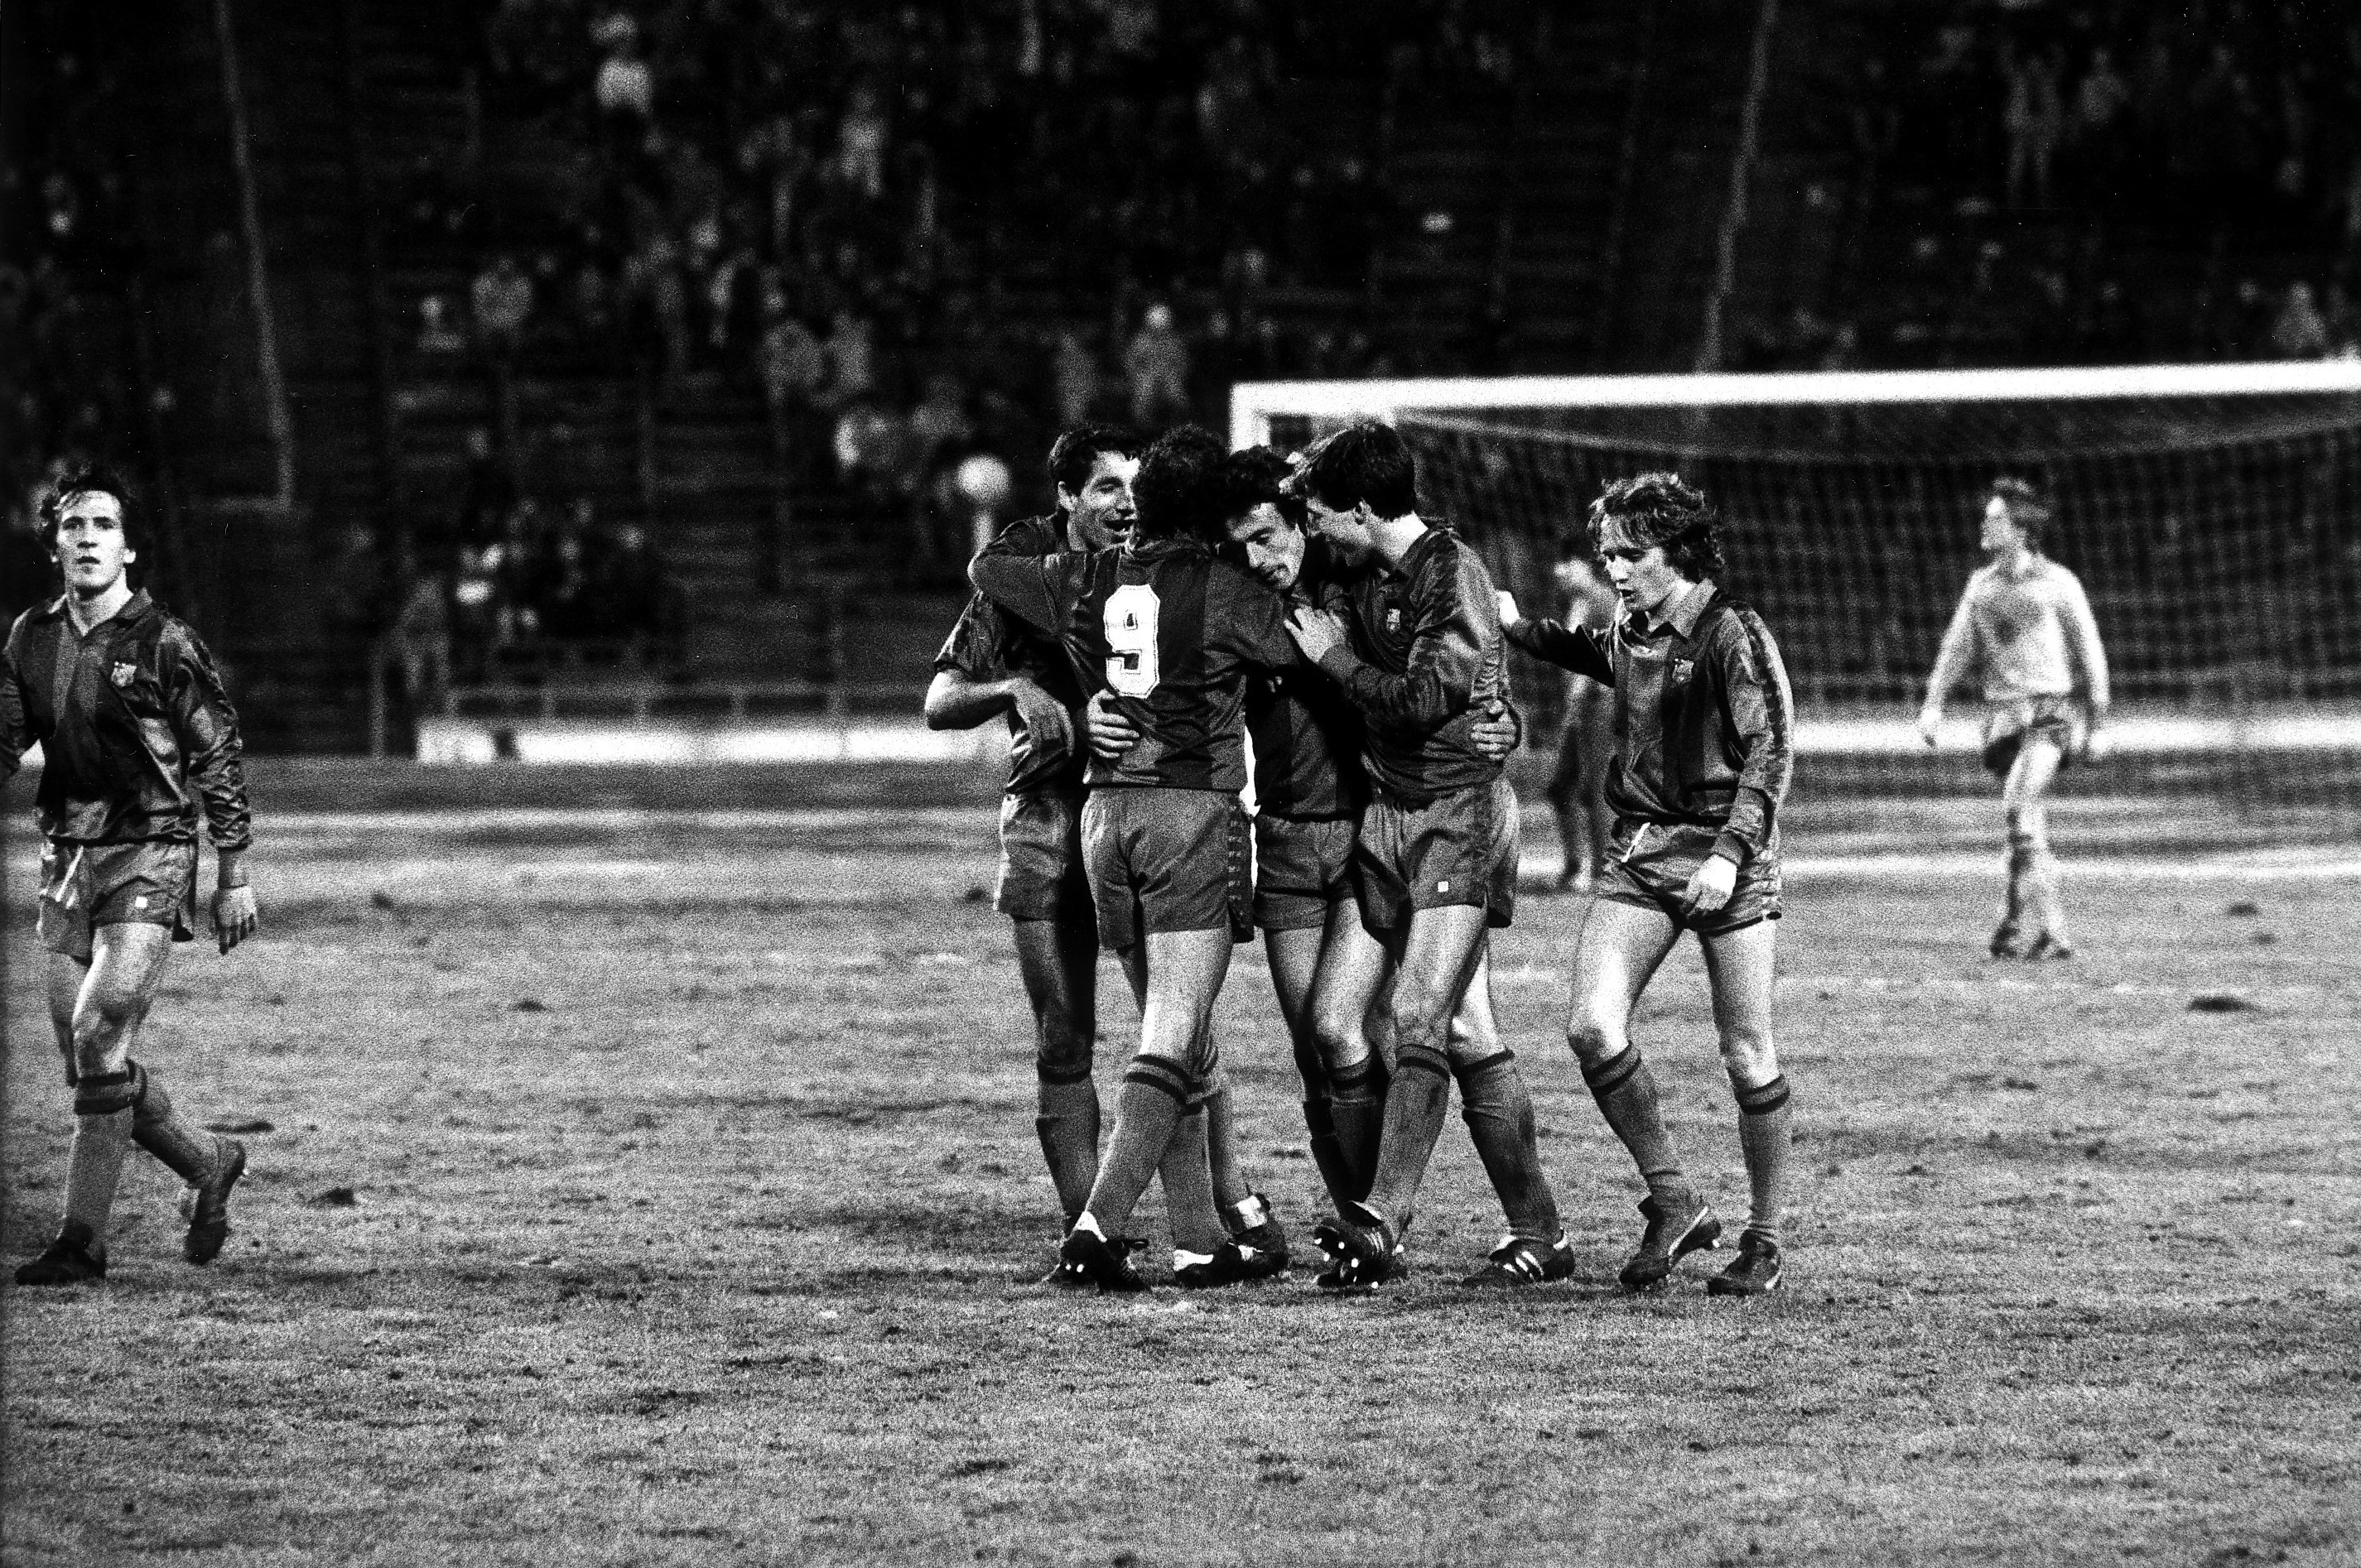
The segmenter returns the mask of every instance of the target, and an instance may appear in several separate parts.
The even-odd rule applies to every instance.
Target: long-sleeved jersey
[[[1369,790],[1360,759],[1365,729],[1359,712],[1334,681],[1300,663],[1287,670],[1257,674],[1249,679],[1246,698],[1246,729],[1252,741],[1256,804],[1259,814],[1297,820],[1339,819],[1356,817],[1367,804]],[[1306,554],[1296,583],[1285,597],[1288,603],[1344,612],[1346,609],[1340,570],[1323,541],[1314,536],[1306,542]]]
[[[1298,661],[1278,593],[1193,542],[1134,539],[1116,549],[1032,558],[987,550],[970,565],[971,582],[978,592],[1026,624],[1060,636],[1086,685],[1111,690],[1115,707],[1141,729],[1141,739],[1113,762],[1092,754],[1086,766],[1089,787],[1191,788],[1235,794],[1246,784],[1241,721],[1245,686],[1253,670],[1284,671]]]
[[[0,662],[0,781],[14,774],[26,750],[38,740],[45,757],[36,808],[40,830],[51,839],[99,844],[155,840],[193,843],[201,812],[217,850],[241,852],[252,838],[236,718],[211,657],[192,630],[139,591],[114,616],[82,634],[68,614],[63,598],[24,613],[10,630]]]
[[[1710,581],[1696,584],[1671,615],[1648,625],[1620,612],[1606,635],[1549,620],[1520,622],[1507,635],[1525,652],[1612,685],[1614,752],[1604,796],[1618,817],[1645,822],[1718,828],[1717,851],[1741,863],[1770,846],[1793,770],[1793,702],[1789,683],[1775,641],[1757,611],[1719,598]]]
[[[2103,648],[2085,592],[2071,570],[2035,554],[2022,572],[2010,576],[1996,563],[1974,571],[1944,635],[1929,683],[1929,696],[1938,700],[1971,674],[1981,674],[1983,696],[1992,702],[2046,696],[2082,696],[2100,710],[2110,705],[2110,675]]]
[[[1068,709],[1076,736],[1083,734],[1081,708],[1085,696],[1071,663],[1059,640],[1006,615],[987,598],[972,594],[934,662],[936,671],[955,671],[975,681],[992,681],[1020,674],[1032,680]],[[1011,741],[1006,793],[1022,794],[1044,789],[1078,793],[1083,785],[1083,761],[1079,744],[1053,755],[1040,752],[1016,714],[1006,715]],[[1064,528],[1056,515],[1014,521],[994,539],[989,549],[1014,556],[1038,558],[1067,548]]]
[[[1415,541],[1396,568],[1376,567],[1347,585],[1350,636],[1323,657],[1320,666],[1334,678],[1367,720],[1363,754],[1373,785],[1398,799],[1416,805],[1496,779],[1502,764],[1484,758],[1474,747],[1471,729],[1492,699],[1508,700],[1505,653],[1493,579],[1474,551],[1452,530],[1435,523]]]

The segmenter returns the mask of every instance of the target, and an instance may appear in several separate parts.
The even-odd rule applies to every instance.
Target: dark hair
[[[1301,479],[1301,489],[1329,510],[1346,510],[1365,501],[1378,518],[1404,517],[1417,510],[1415,460],[1407,444],[1394,428],[1375,420],[1362,420],[1323,438],[1310,449]]]
[[[2011,521],[2025,532],[2029,546],[2037,552],[2043,549],[2045,533],[2054,520],[2054,510],[2047,496],[2033,482],[2015,477],[2003,477],[1993,480],[1988,497],[2000,499],[2006,505]]]
[[[1098,459],[1104,455],[1137,455],[1144,446],[1135,434],[1119,427],[1086,424],[1069,428],[1057,436],[1049,454],[1048,469],[1055,486],[1079,493]]]
[[[1294,487],[1296,466],[1285,456],[1268,446],[1253,446],[1230,455],[1225,463],[1224,511],[1225,524],[1266,504],[1271,506],[1291,525],[1301,530],[1308,523],[1308,509]]]
[[[44,547],[54,553],[61,511],[68,501],[78,496],[93,493],[108,494],[119,502],[126,544],[136,551],[145,544],[135,491],[116,472],[97,464],[81,463],[62,466],[41,491],[37,501],[37,532]]]
[[[1589,510],[1589,533],[1594,548],[1603,550],[1605,534],[1611,524],[1641,549],[1664,545],[1669,565],[1691,581],[1719,576],[1725,568],[1721,547],[1722,519],[1703,493],[1669,472],[1651,472],[1609,483]]]
[[[1136,533],[1143,537],[1188,538],[1213,544],[1224,538],[1229,492],[1226,444],[1205,428],[1189,423],[1172,429],[1148,448],[1132,488],[1137,509]]]

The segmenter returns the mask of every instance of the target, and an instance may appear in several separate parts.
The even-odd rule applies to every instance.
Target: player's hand
[[[1035,750],[1046,757],[1061,756],[1071,751],[1074,740],[1071,719],[1065,707],[1033,681],[1018,678],[1011,684],[1011,697],[1016,715]]]
[[[1477,718],[1470,730],[1470,738],[1475,749],[1488,762],[1504,762],[1515,750],[1521,728],[1502,701],[1496,697],[1490,700],[1485,712]]]
[[[1689,914],[1708,914],[1721,909],[1729,901],[1734,890],[1738,869],[1736,862],[1718,853],[1708,858],[1687,883],[1682,895],[1682,906]]]
[[[1496,592],[1499,618],[1504,628],[1513,627],[1521,623],[1524,618],[1512,592],[1499,588]]]
[[[1930,705],[1921,709],[1916,720],[1916,729],[1926,745],[1931,749],[1936,747],[1943,715],[1941,708]]]
[[[1345,634],[1341,621],[1333,614],[1306,607],[1299,607],[1293,610],[1288,622],[1288,630],[1305,658],[1316,664],[1331,651],[1344,642]]]
[[[1102,690],[1092,697],[1085,709],[1085,723],[1093,753],[1103,761],[1115,762],[1141,738],[1142,730],[1126,714],[1113,706],[1112,694]]]
[[[258,910],[251,885],[241,885],[218,888],[211,899],[210,913],[220,952],[225,954],[255,932],[258,926]]]

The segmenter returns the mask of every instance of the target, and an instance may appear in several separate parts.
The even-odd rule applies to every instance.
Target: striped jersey
[[[1485,759],[1473,745],[1471,729],[1494,698],[1506,705],[1510,694],[1494,581],[1475,551],[1455,532],[1437,522],[1415,541],[1396,568],[1379,564],[1347,584],[1349,637],[1321,661],[1366,719],[1363,756],[1373,785],[1398,799],[1418,804],[1495,780],[1502,763]]]
[[[2110,704],[2110,675],[2103,645],[2085,592],[2073,572],[2038,554],[2029,554],[2022,570],[2011,575],[1997,562],[1973,572],[1942,641],[1929,688],[1939,698],[1971,673],[1981,675],[1983,696],[1992,702],[2035,696],[2081,695],[2102,710]]]
[[[1283,671],[1299,662],[1280,597],[1268,586],[1192,541],[1134,538],[1115,550],[1028,557],[988,550],[971,563],[971,580],[977,591],[1024,623],[1059,635],[1086,686],[1110,690],[1115,707],[1141,729],[1141,739],[1112,763],[1093,754],[1086,764],[1088,786],[1204,789],[1234,795],[1245,786],[1242,718],[1247,679],[1257,671]]]
[[[1009,617],[981,594],[972,595],[934,662],[937,672],[955,671],[975,681],[994,681],[1018,674],[1031,679],[1069,710],[1077,736],[1083,732],[1080,709],[1086,696],[1060,641]],[[1015,711],[1006,716],[1011,737],[1006,793],[1017,794],[1047,789],[1078,793],[1083,785],[1083,765],[1079,746],[1047,754],[1038,751]],[[1060,518],[1053,515],[1015,521],[996,537],[991,548],[1038,558],[1068,547]]]
[[[1334,682],[1299,663],[1286,670],[1260,673],[1249,679],[1246,701],[1246,729],[1252,740],[1256,803],[1259,814],[1297,820],[1335,819],[1358,817],[1369,794],[1360,758],[1364,726],[1358,711]],[[1344,608],[1342,574],[1323,539],[1310,538],[1296,585],[1286,594],[1287,602],[1333,609]]]

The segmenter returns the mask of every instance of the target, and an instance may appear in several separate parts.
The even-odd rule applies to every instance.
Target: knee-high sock
[[[133,1112],[132,1136],[134,1142],[170,1169],[183,1183],[193,1187],[213,1175],[219,1150],[217,1139],[178,1115],[161,1083],[146,1067],[134,1062],[131,1067],[139,1094]]]
[[[1341,1212],[1343,1203],[1365,1199],[1376,1174],[1390,1085],[1390,1075],[1381,1058],[1373,1053],[1359,1063],[1329,1075],[1329,1110],[1345,1185],[1336,1190]]]
[[[1207,1142],[1209,1117],[1204,1111],[1192,1111],[1178,1118],[1159,1167],[1175,1251],[1211,1256],[1228,1237],[1218,1211],[1208,1163]]]
[[[1077,1075],[1043,1069],[1038,1073],[1037,1131],[1065,1221],[1069,1227],[1086,1204],[1098,1170],[1101,1127],[1101,1106],[1094,1082],[1087,1067]]]
[[[1780,1239],[1782,1216],[1786,1198],[1788,1157],[1791,1146],[1789,1084],[1783,1074],[1754,1089],[1734,1087],[1740,1113],[1740,1135],[1750,1183],[1751,1205],[1748,1227],[1775,1243]]]
[[[2021,926],[2027,912],[2027,884],[2033,871],[2036,851],[2032,837],[2012,824],[2008,841],[2006,886],[2003,920],[2004,927],[2013,933]]]
[[[1301,1103],[1311,1156],[1333,1203],[1341,1210],[1342,1204],[1357,1200],[1366,1193],[1366,1183],[1357,1183],[1345,1165],[1328,1100],[1324,1095],[1307,1099]]]
[[[1555,1196],[1540,1160],[1532,1104],[1512,1053],[1505,1049],[1491,1057],[1455,1069],[1462,1094],[1462,1114],[1488,1175],[1500,1201],[1510,1234],[1546,1244],[1554,1242],[1561,1231]]]
[[[1394,1078],[1388,1093],[1377,1171],[1365,1204],[1392,1223],[1397,1234],[1406,1226],[1432,1153],[1448,1113],[1452,1078],[1449,1060],[1440,1053],[1422,1045],[1402,1045],[1397,1050]]]
[[[1606,1061],[1583,1064],[1583,1075],[1610,1128],[1626,1147],[1653,1197],[1684,1198],[1690,1190],[1662,1115],[1660,1097],[1652,1074],[1636,1044]]]
[[[1226,1078],[1217,1078],[1202,1101],[1208,1168],[1216,1206],[1225,1215],[1253,1196],[1243,1170],[1232,1113],[1233,1102]]]
[[[2058,862],[2045,845],[2037,845],[2030,854],[2027,868],[2023,879],[2025,902],[2032,919],[2056,941],[2064,942],[2068,935]]]
[[[1088,1200],[1087,1212],[1109,1235],[1127,1223],[1139,1197],[1157,1172],[1195,1085],[1191,1075],[1177,1064],[1154,1057],[1141,1056],[1127,1069],[1116,1099],[1115,1124]]]
[[[126,1099],[130,1079],[127,1073],[82,1078],[76,1109],[77,1125],[69,1165],[66,1202],[61,1234],[81,1239],[85,1245],[103,1250],[122,1167],[132,1138],[134,1113]],[[111,1110],[92,1095],[93,1087],[116,1089]]]

